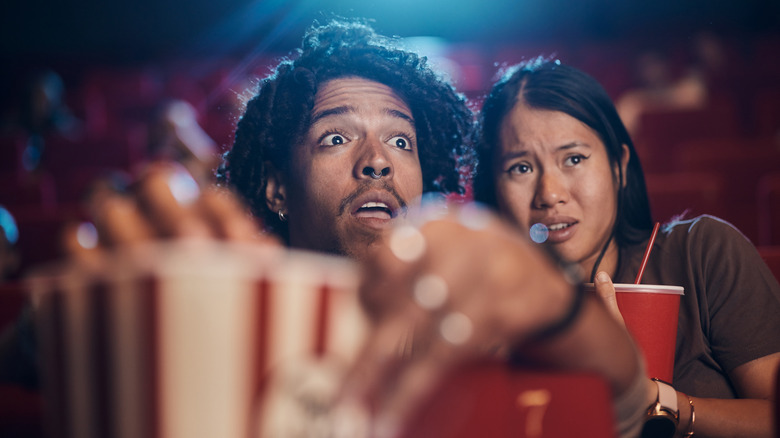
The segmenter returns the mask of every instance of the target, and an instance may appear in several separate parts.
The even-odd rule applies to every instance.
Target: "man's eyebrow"
[[[341,106],[329,109],[313,114],[311,122],[313,124],[322,119],[329,116],[345,114],[351,112],[355,112],[355,108],[350,106]]]
[[[313,124],[326,117],[350,113],[354,113],[357,111],[354,107],[345,105],[328,109],[315,113],[312,117],[311,123]],[[391,116],[405,120],[414,126],[414,121],[412,117],[401,111],[393,109],[385,109],[384,112]]]
[[[388,109],[384,111],[390,115],[399,118],[403,119],[407,121],[413,126],[415,126],[415,124],[413,118],[405,113],[404,112],[392,109]]]

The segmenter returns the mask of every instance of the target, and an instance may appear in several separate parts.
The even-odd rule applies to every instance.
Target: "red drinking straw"
[[[651,250],[659,228],[660,223],[656,222],[653,229],[652,233],[645,251],[641,265],[635,280],[635,284],[640,284],[641,279],[643,275],[646,265],[648,261]]]

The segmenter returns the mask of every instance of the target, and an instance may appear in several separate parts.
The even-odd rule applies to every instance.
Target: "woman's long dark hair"
[[[652,227],[652,221],[648,196],[641,165],[633,143],[612,102],[605,90],[594,78],[575,68],[552,61],[539,58],[513,67],[494,85],[483,106],[480,116],[480,136],[477,149],[478,163],[474,181],[475,200],[497,208],[494,159],[496,149],[500,147],[500,128],[505,117],[519,101],[534,109],[560,111],[580,121],[596,132],[605,146],[610,163],[619,169],[619,181],[626,181],[618,190],[616,222],[610,237],[615,239],[619,248],[642,242],[649,237]],[[630,152],[630,158],[624,175],[620,163],[624,143]],[[593,268],[592,278],[609,243],[609,239]]]

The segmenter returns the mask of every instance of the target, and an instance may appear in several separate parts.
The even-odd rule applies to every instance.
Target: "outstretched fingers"
[[[66,253],[84,260],[92,258],[102,250],[127,247],[162,239],[189,238],[210,238],[229,241],[237,241],[277,245],[281,244],[277,239],[263,234],[255,220],[234,194],[227,189],[215,187],[201,187],[183,166],[173,163],[154,163],[146,168],[140,176],[127,190],[121,191],[106,187],[94,192],[87,204],[92,223],[68,225],[62,238]],[[85,244],[84,233],[91,225],[96,240],[90,244]]]

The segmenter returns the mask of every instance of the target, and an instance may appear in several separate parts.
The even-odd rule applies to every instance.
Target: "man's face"
[[[403,219],[407,204],[419,201],[423,186],[415,127],[411,110],[390,88],[377,82],[357,77],[346,77],[329,81],[321,86],[315,97],[311,127],[293,153],[292,181],[287,181],[286,209],[289,217],[290,242],[295,247],[342,254],[361,259],[368,249],[396,222]]]

